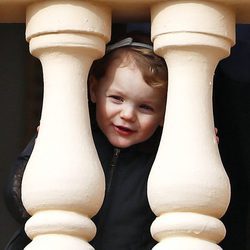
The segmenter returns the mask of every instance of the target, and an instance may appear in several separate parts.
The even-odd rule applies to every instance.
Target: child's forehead
[[[122,53],[122,54],[117,55],[112,58],[112,60],[110,60],[109,65],[108,65],[106,73],[109,74],[118,69],[118,68],[122,68],[126,67],[133,68],[133,69],[137,68],[141,71],[137,64],[136,63],[135,59],[131,56],[127,54]]]
[[[138,92],[143,96],[147,96],[148,92],[149,96],[153,95],[153,96],[157,95],[164,93],[163,88],[159,88],[151,86],[144,80],[142,73],[135,63],[130,65],[130,64],[126,66],[119,66],[116,68],[112,68],[115,70],[111,70],[107,76],[106,81],[109,90],[110,89],[115,90],[123,92],[124,91],[129,94],[137,94],[138,96]]]

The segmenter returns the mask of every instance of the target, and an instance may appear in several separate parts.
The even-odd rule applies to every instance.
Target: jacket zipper
[[[107,188],[106,193],[108,193],[110,189],[112,182],[113,177],[118,160],[120,153],[121,150],[118,148],[114,148],[114,152],[111,160],[110,167],[109,179],[107,181]]]
[[[116,167],[117,167],[118,160],[120,153],[121,150],[118,148],[114,148],[113,155],[111,159],[111,161],[109,165],[110,169],[109,173],[106,180],[106,193],[105,195],[106,197],[103,204],[103,208],[102,212],[101,217],[97,226],[98,226],[99,233],[97,237],[96,235],[95,239],[98,244],[97,246],[96,244],[96,249],[102,249],[103,239],[103,229],[104,231],[105,224],[107,217],[105,216],[107,213],[109,209],[109,202],[107,205],[107,198],[109,201],[110,197],[110,194],[108,198],[108,194],[109,194],[111,187],[112,181]]]

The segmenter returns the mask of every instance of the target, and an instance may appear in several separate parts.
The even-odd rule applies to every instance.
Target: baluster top
[[[161,0],[92,0],[93,3],[98,4],[106,4],[111,7],[113,14],[113,19],[117,21],[124,22],[128,22],[145,21],[150,20],[150,6],[154,4],[163,1]],[[0,23],[25,23],[25,13],[27,6],[31,4],[36,2],[40,2],[40,0],[0,0]],[[250,0],[207,0],[207,2],[214,2],[226,5],[235,10],[237,18],[237,23],[250,23]],[[55,0],[50,0],[52,1],[59,2],[61,1]],[[70,3],[75,1],[69,0],[68,1]],[[192,1],[194,2],[202,2],[200,1]],[[164,0],[167,2],[171,0]],[[175,1],[178,3],[182,1]],[[65,0],[62,2],[66,2]]]

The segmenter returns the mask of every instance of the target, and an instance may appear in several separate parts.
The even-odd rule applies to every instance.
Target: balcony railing
[[[24,205],[32,216],[26,224],[25,231],[32,240],[26,249],[91,249],[89,242],[95,235],[95,226],[90,218],[101,208],[104,195],[104,177],[91,136],[87,103],[87,77],[92,61],[104,55],[105,45],[110,40],[112,20],[128,21],[151,20],[151,34],[155,52],[165,59],[169,69],[169,86],[164,129],[159,150],[148,180],[148,194],[150,206],[157,217],[151,228],[152,236],[159,242],[154,249],[169,249],[216,250],[221,248],[217,245],[225,236],[226,230],[220,219],[226,211],[230,200],[230,183],[221,162],[214,132],[212,101],[213,76],[215,68],[220,60],[228,56],[235,41],[235,22],[250,22],[250,1],[229,0],[205,1],[159,1],[155,0],[121,1],[74,1],[60,0],[54,1],[0,0],[0,22],[22,22],[26,19],[26,38],[30,45],[30,53],[39,58],[42,64],[44,77],[44,97],[39,135],[33,152],[24,175],[22,188]]]

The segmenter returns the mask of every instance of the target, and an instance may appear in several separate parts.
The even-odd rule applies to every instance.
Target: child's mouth
[[[135,131],[127,127],[114,125],[115,131],[119,133],[120,134],[125,135],[129,135],[133,133]]]

